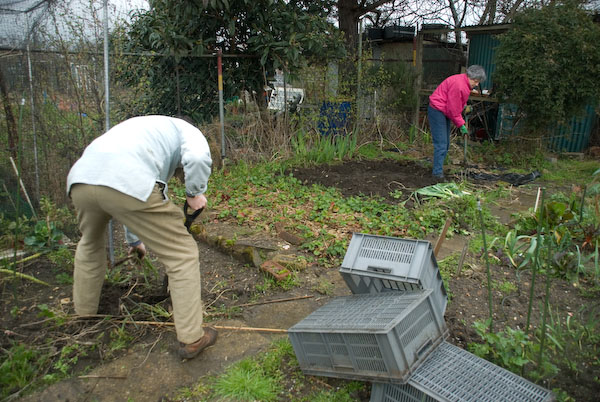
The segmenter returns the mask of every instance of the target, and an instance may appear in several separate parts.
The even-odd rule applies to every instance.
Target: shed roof
[[[462,31],[467,33],[467,35],[471,34],[486,33],[499,33],[504,32],[510,29],[512,25],[510,24],[491,24],[487,25],[477,25],[461,27],[457,29],[453,28],[424,28],[419,31],[421,33],[444,33],[456,31]]]

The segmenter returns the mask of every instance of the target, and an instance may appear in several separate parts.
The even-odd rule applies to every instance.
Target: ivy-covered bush
[[[540,9],[530,9],[516,15],[511,30],[498,36],[500,43],[496,53],[496,69],[494,76],[499,98],[506,102],[516,104],[526,116],[528,125],[534,129],[545,128],[550,121],[563,122],[574,116],[582,113],[585,106],[599,97],[600,93],[600,25],[594,22],[591,15],[575,2],[566,1],[553,3]]]

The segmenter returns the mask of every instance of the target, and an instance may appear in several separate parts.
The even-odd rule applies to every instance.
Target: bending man
[[[107,263],[105,238],[108,222],[112,217],[126,226],[126,237],[131,249],[142,256],[146,253],[145,245],[151,248],[165,266],[169,281],[177,339],[180,343],[179,354],[182,358],[192,358],[216,342],[217,332],[212,328],[202,326],[203,318],[198,248],[195,241],[185,228],[183,211],[168,200],[167,183],[179,166],[184,170],[187,202],[192,209],[201,209],[208,203],[204,195],[211,170],[212,161],[207,140],[197,128],[181,119],[164,116],[145,116],[132,118],[117,125],[91,143],[70,170],[67,180],[67,190],[76,209],[81,236],[75,255],[73,297],[76,314],[88,315],[97,313]]]

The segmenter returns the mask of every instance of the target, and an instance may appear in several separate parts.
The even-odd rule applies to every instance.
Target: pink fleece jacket
[[[462,116],[462,112],[467,102],[471,89],[467,74],[456,74],[445,79],[435,90],[429,98],[430,106],[440,111],[454,123],[458,128],[466,123]]]

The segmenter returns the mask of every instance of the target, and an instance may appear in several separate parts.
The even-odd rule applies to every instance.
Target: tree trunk
[[[350,51],[356,48],[358,41],[358,20],[361,14],[356,0],[338,0],[338,21],[340,30],[344,33],[347,49]]]
[[[18,136],[17,128],[15,119],[10,102],[8,91],[2,68],[0,68],[0,91],[3,105],[5,112],[7,125],[8,139],[8,149],[12,157],[16,160],[17,158]]]

